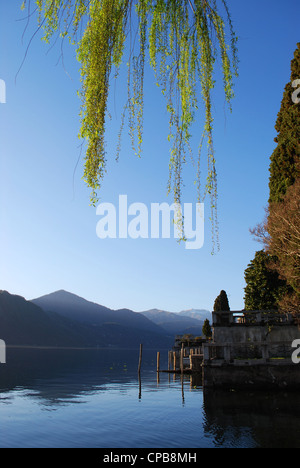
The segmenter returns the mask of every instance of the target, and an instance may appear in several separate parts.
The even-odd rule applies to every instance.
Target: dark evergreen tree
[[[287,216],[286,225],[290,226],[293,221],[290,218],[293,211],[288,212],[286,196],[289,188],[295,185],[300,176],[300,99],[300,43],[298,43],[291,64],[291,72],[290,81],[285,87],[280,109],[275,126],[277,133],[275,140],[277,145],[270,159],[269,198],[268,215],[264,223],[259,225],[252,231],[264,244],[265,252],[257,252],[254,259],[245,271],[246,286],[245,291],[245,309],[276,309],[281,306],[282,311],[287,308],[282,301],[286,297],[296,297],[292,287],[288,285],[288,280],[291,269],[291,262],[295,271],[299,267],[299,253],[294,251],[291,259],[285,250],[278,249],[279,243],[278,229],[282,224],[282,219],[278,219],[277,227],[273,220],[283,211]],[[286,237],[292,245],[296,244],[297,237],[292,238]],[[294,256],[298,265],[294,265]],[[282,229],[286,230],[286,226],[282,225]]]
[[[210,323],[208,319],[205,319],[202,330],[203,335],[207,338],[210,338],[212,335],[212,331]]]
[[[229,311],[230,309],[228,300],[226,292],[223,290],[222,290],[219,295],[216,299],[214,303],[214,311]]]
[[[245,310],[278,310],[278,303],[283,294],[287,292],[286,282],[280,279],[279,274],[271,268],[276,260],[276,258],[269,255],[263,250],[256,252],[254,260],[252,260],[245,271],[245,279],[246,283],[244,301],[245,299]]]
[[[298,43],[295,51],[293,60],[291,62],[291,77],[290,81],[285,87],[280,110],[278,114],[275,127],[277,134],[275,141],[277,145],[271,157],[269,187],[270,191],[269,198],[269,202],[278,202],[282,200],[289,186],[293,185],[295,181],[300,175],[300,168],[299,164],[300,154],[300,103],[297,103],[297,88],[300,88],[296,81],[300,79],[300,43]]]

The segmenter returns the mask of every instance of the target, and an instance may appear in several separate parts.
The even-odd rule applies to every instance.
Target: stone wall
[[[229,364],[220,366],[210,365],[203,366],[202,371],[203,387],[208,388],[237,389],[249,390],[268,389],[272,390],[276,389],[295,390],[300,390],[300,364],[291,364],[291,360],[287,361],[289,362],[256,364],[253,362],[248,365],[242,365],[238,366]]]
[[[297,326],[293,325],[273,325],[269,326],[249,325],[236,324],[231,326],[221,326],[213,328],[213,342],[218,343],[236,343],[259,342],[265,341],[270,342],[285,342],[292,343],[293,340],[300,339],[300,332]]]
[[[298,326],[299,321],[289,314],[276,314],[272,312],[249,311],[239,312],[213,312],[213,340],[203,346],[203,363],[202,370],[204,387],[213,388],[211,387],[250,389],[259,388],[300,389],[300,364],[294,364],[292,360],[293,342],[300,339],[300,330]]]

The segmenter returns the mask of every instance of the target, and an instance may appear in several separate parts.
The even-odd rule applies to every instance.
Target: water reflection
[[[222,446],[230,441],[236,446],[238,441],[242,446],[247,439],[249,446],[267,448],[300,448],[300,397],[298,393],[270,392],[263,392],[205,391],[203,408],[205,417],[204,424],[204,429],[206,433],[213,437],[216,446]]]
[[[121,350],[8,350],[7,354],[7,365],[0,365],[0,418],[6,425],[0,436],[0,446],[26,446],[35,443],[40,446],[72,446],[76,443],[82,446],[121,447],[174,447],[181,448],[214,447],[254,447],[283,448],[300,447],[300,395],[292,393],[203,391],[201,377],[156,372],[156,351],[144,350],[141,374],[137,373],[139,352]],[[168,368],[164,358],[168,353],[161,352],[161,369]],[[64,426],[62,439],[54,434]],[[24,441],[24,426],[28,432],[28,438]],[[51,414],[56,416],[55,420],[50,419]]]
[[[129,350],[109,350],[105,349],[91,350],[21,349],[8,349],[9,358],[7,364],[0,367],[0,392],[3,399],[5,393],[17,388],[34,389],[35,394],[49,403],[56,405],[63,401],[75,399],[82,394],[106,391],[113,386],[117,386],[121,392],[136,384],[138,376],[137,371],[137,355],[135,351]],[[144,353],[144,358],[142,376],[147,375],[151,382],[154,371],[154,353],[150,351]]]

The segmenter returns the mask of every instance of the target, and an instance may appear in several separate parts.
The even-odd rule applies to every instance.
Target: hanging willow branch
[[[217,180],[213,141],[212,91],[214,87],[213,73],[217,56],[221,57],[224,91],[229,107],[233,97],[233,76],[237,76],[237,57],[236,38],[226,0],[35,0],[38,8],[39,24],[43,26],[45,42],[49,42],[54,33],[59,33],[62,38],[67,37],[77,46],[78,59],[81,64],[82,89],[80,94],[82,100],[80,136],[87,141],[84,177],[87,184],[92,190],[91,201],[95,205],[106,167],[105,136],[109,90],[112,67],[119,67],[127,44],[129,49],[128,72],[128,98],[121,121],[124,128],[125,115],[128,111],[129,132],[135,152],[140,155],[142,150],[144,98],[144,77],[147,48],[149,52],[149,62],[155,73],[156,81],[166,99],[170,130],[168,138],[172,143],[169,167],[170,171],[168,190],[173,193],[175,203],[181,203],[182,181],[182,167],[190,150],[191,128],[194,122],[199,100],[197,89],[199,84],[205,109],[205,123],[201,141],[207,139],[208,172],[204,194],[208,193],[211,198],[213,232],[216,228]],[[137,46],[130,40],[136,28],[139,40]],[[198,183],[200,199],[200,173],[198,169]],[[225,28],[228,29],[229,42],[226,41]],[[221,6],[223,11],[223,16],[218,12]],[[85,31],[80,35],[79,30]]]

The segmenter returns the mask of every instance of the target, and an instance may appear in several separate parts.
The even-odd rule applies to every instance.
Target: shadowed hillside
[[[143,343],[146,348],[167,348],[173,344],[173,337],[168,337],[164,330],[144,317],[129,310],[112,311],[104,307],[89,302],[72,294],[61,291],[34,301],[28,301],[20,296],[12,295],[5,291],[0,291],[0,337],[6,342],[7,346],[32,346],[55,347],[116,347],[134,349],[138,348],[139,344]],[[40,307],[37,303],[43,303],[44,308]]]

